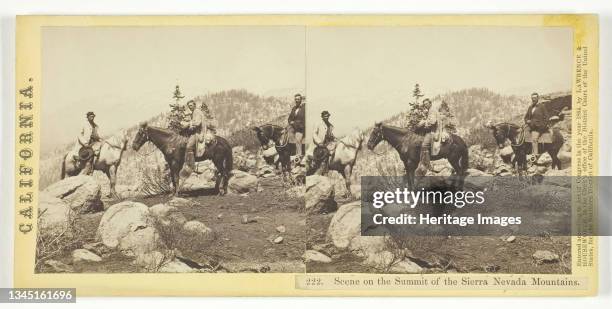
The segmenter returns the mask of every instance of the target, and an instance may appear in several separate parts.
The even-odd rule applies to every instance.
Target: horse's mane
[[[417,134],[408,128],[406,128],[390,125],[384,124],[381,126],[383,126],[387,129],[394,131],[401,134]]]
[[[282,130],[286,128],[283,127],[278,125],[272,124],[263,124],[265,125],[261,125],[260,128],[262,129],[266,127],[269,127],[274,129],[275,130]]]
[[[123,142],[122,137],[116,136],[118,135],[113,135],[106,139],[106,142],[110,145],[117,148],[122,148],[123,144],[122,146]]]
[[[163,133],[168,135],[177,134],[177,133],[171,130],[159,127],[153,126],[148,126],[149,129],[151,129],[162,132]]]
[[[344,144],[355,147],[358,147],[365,138],[364,133],[359,130],[354,130],[349,134],[341,138],[340,141]]]

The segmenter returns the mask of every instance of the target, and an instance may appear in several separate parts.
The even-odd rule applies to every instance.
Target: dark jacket
[[[305,129],[305,103],[302,103],[299,107],[299,109],[296,115],[296,109],[298,109],[298,107],[294,105],[288,117],[288,123],[294,122],[293,127],[296,132],[299,132],[304,133]]]
[[[530,105],[525,115],[524,119],[526,123],[530,119],[529,126],[533,129],[540,129],[542,130],[547,129],[549,120],[549,114],[546,106],[543,102],[539,104],[533,110],[533,105]]]

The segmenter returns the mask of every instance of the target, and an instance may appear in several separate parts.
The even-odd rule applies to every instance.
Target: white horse
[[[117,176],[117,171],[120,164],[123,152],[127,149],[128,139],[126,132],[123,132],[121,136],[113,136],[106,140],[103,140],[99,156],[94,162],[93,170],[98,170],[105,173],[109,179],[110,185],[109,197],[112,196],[118,197],[115,188]],[[61,179],[68,177],[79,175],[83,171],[85,164],[77,159],[80,146],[78,143],[74,148],[65,155],[62,162],[61,173]]]
[[[362,144],[365,138],[365,134],[359,130],[354,130],[352,133],[336,141],[334,156],[328,164],[327,170],[334,170],[339,172],[344,178],[347,191],[347,195],[351,196],[350,189],[352,172],[356,161],[357,156],[362,147]],[[312,154],[314,147],[309,147],[305,160],[305,164],[310,167],[313,163]],[[315,173],[323,169],[320,165],[314,169],[316,169]],[[326,173],[326,170],[321,172]]]

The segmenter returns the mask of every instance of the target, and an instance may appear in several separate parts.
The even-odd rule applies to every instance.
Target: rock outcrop
[[[78,213],[86,213],[102,211],[104,210],[103,204],[101,200],[101,185],[96,181],[94,177],[85,175],[81,175],[73,177],[69,177],[59,181],[51,185],[41,192],[60,199],[70,206],[71,209]]]
[[[334,199],[335,193],[333,182],[327,177],[318,175],[306,176],[305,196],[305,210],[309,213],[317,213],[330,212],[336,209],[337,205]]]
[[[97,236],[106,247],[119,249],[124,255],[136,257],[138,260],[153,252],[165,249],[165,246],[156,227],[156,221],[154,216],[150,212],[148,207],[141,203],[126,201],[111,206],[105,212],[100,221],[97,232]]]
[[[258,188],[258,181],[257,177],[246,172],[238,170],[233,170],[232,175],[228,183],[228,189],[230,193],[237,194],[241,194],[245,193],[256,192]]]

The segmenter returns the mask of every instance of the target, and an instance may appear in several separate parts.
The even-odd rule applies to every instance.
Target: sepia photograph
[[[305,125],[305,92],[304,27],[220,27],[47,27],[42,30],[42,95],[39,227],[36,254],[36,272],[298,272],[303,271],[304,226],[303,199],[304,168],[301,163]]]
[[[606,212],[598,198],[606,183],[599,181],[599,18],[594,15],[253,15],[153,16],[21,16],[17,18],[14,129],[14,286],[21,288],[56,288],[83,296],[487,296],[596,295],[598,288],[598,216]]]
[[[361,213],[364,176],[404,177],[407,187],[413,188],[418,177],[460,177],[468,188],[488,189],[487,200],[495,205],[516,204],[517,196],[532,200],[525,208],[533,209],[538,198],[545,194],[553,206],[554,197],[570,196],[569,176],[546,187],[531,188],[528,180],[540,176],[549,184],[571,174],[573,31],[568,27],[326,27],[307,29],[307,77],[309,108],[307,112],[306,207],[309,213],[308,226],[317,230],[308,240],[307,272],[390,273],[571,273],[571,248],[569,236],[541,237],[522,236],[516,231],[509,230],[505,236],[422,236],[418,237],[364,236]]]

